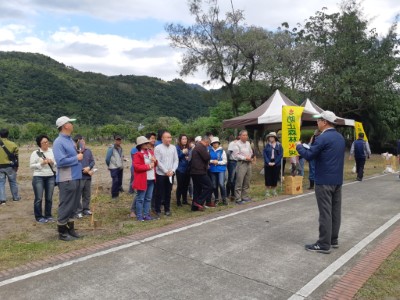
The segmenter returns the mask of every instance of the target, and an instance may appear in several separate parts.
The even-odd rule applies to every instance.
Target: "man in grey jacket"
[[[114,145],[110,146],[107,152],[106,157],[106,163],[110,172],[112,180],[112,186],[111,191],[112,199],[117,199],[119,196],[119,192],[123,192],[122,184],[123,180],[123,160],[124,162],[123,150],[121,146],[122,142],[122,139],[120,135],[114,135],[114,141],[115,139]]]

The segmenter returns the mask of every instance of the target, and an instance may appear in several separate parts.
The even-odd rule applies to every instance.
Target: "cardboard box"
[[[291,195],[302,194],[303,192],[303,176],[285,176],[285,180],[284,185],[285,194]]]

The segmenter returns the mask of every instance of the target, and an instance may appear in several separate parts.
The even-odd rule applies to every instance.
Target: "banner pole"
[[[281,192],[283,192],[283,180],[284,176],[283,163],[283,159],[284,159],[282,156],[281,163]]]

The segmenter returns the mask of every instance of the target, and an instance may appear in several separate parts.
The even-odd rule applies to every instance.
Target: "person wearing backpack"
[[[6,203],[5,183],[7,178],[9,182],[11,193],[12,193],[13,201],[18,201],[21,199],[19,195],[17,179],[18,163],[18,146],[13,142],[8,139],[9,134],[9,130],[5,128],[0,130],[0,145],[3,149],[0,149],[0,206]]]
[[[362,181],[364,172],[364,168],[366,160],[366,159],[370,157],[371,153],[370,147],[368,142],[364,141],[364,133],[359,132],[358,136],[358,140],[354,141],[351,147],[349,161],[353,155],[356,163],[356,172],[357,176],[356,180],[358,181]]]

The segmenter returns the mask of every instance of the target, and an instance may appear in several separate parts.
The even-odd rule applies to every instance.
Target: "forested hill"
[[[209,93],[198,86],[189,85],[180,80],[175,80],[168,82],[155,78],[143,76],[106,76],[101,74],[89,72],[82,72],[57,62],[49,57],[39,54],[16,52],[0,52],[0,119],[12,123],[41,122],[48,124],[53,124],[58,116],[65,115],[78,118],[83,124],[98,124],[134,122],[150,122],[161,116],[167,116],[176,117],[182,121],[208,114],[208,107],[215,105]]]

